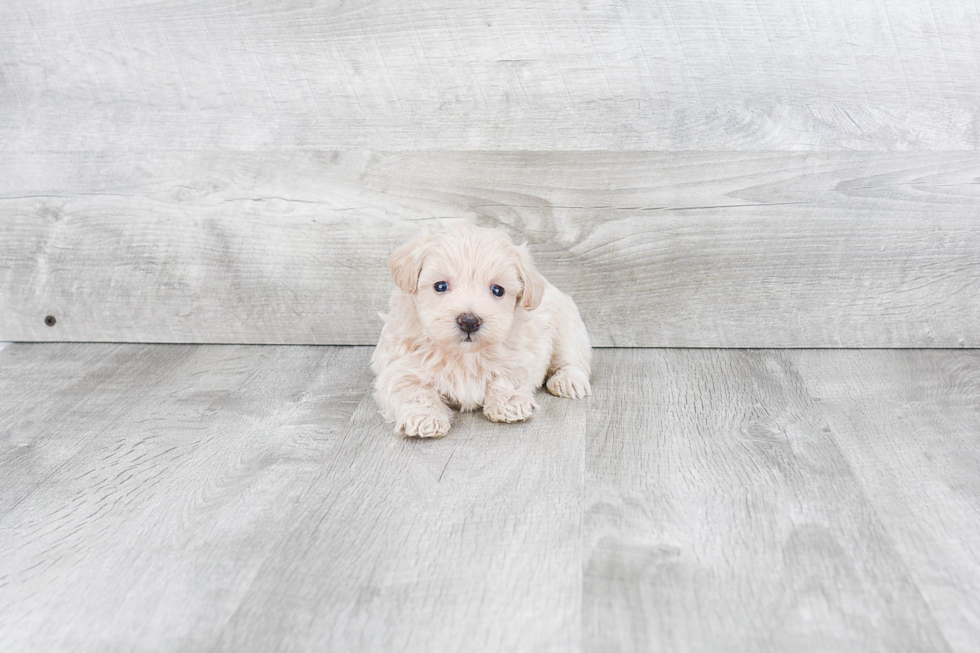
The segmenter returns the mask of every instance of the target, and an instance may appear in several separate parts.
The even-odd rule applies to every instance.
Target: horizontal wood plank
[[[132,158],[90,153],[42,153],[0,160],[0,297],[0,340],[374,344],[391,288],[385,258],[399,244],[420,231],[469,222],[505,229],[516,240],[527,240],[546,277],[577,300],[597,346],[742,347],[980,347],[980,158],[977,154],[772,153],[572,153],[370,152],[154,153]]]
[[[9,150],[256,149],[523,149],[542,150],[747,149],[978,150],[980,142],[980,15],[974,3],[951,0],[868,2],[744,0],[729,2],[594,2],[415,0],[400,2],[277,0],[255,4],[232,0],[156,2],[52,0],[45,2],[5,2],[0,5],[0,140]]]

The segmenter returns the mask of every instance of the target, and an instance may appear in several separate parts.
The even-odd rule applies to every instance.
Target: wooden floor
[[[459,416],[449,437],[435,441],[401,440],[380,418],[370,395],[369,348],[43,344],[15,344],[0,350],[0,651],[975,651],[980,639],[980,350],[598,350],[593,398],[578,402],[540,396],[541,409],[528,424],[496,425],[473,413]]]

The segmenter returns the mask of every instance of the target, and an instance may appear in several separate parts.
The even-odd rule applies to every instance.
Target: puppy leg
[[[442,437],[448,433],[452,418],[452,411],[444,402],[436,391],[426,386],[415,376],[382,373],[378,378],[376,397],[383,410],[385,418],[395,423],[395,431],[410,437]]]
[[[557,325],[551,364],[549,368],[550,377],[545,385],[552,395],[567,398],[582,398],[591,394],[590,380],[592,352],[587,331],[576,307],[570,298],[564,297],[561,306],[556,312]]]
[[[538,406],[533,397],[533,388],[526,387],[520,388],[502,379],[494,378],[488,383],[484,397],[483,412],[490,420],[498,422],[516,422],[528,419]]]

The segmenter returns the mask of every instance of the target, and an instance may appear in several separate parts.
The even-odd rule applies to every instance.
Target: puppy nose
[[[471,333],[477,331],[480,327],[482,320],[478,317],[472,314],[462,314],[457,319],[458,324],[463,331],[467,333]]]

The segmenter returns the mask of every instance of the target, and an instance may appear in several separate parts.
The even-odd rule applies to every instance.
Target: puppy
[[[581,398],[590,394],[591,349],[586,328],[572,299],[542,278],[525,247],[515,247],[505,233],[492,229],[464,226],[415,239],[395,251],[388,262],[396,287],[372,361],[377,402],[385,419],[394,423],[396,431],[408,436],[441,437],[448,433],[455,408],[466,412],[480,407],[490,420],[502,422],[526,421],[538,406],[533,394],[547,379],[547,390],[560,397]]]

